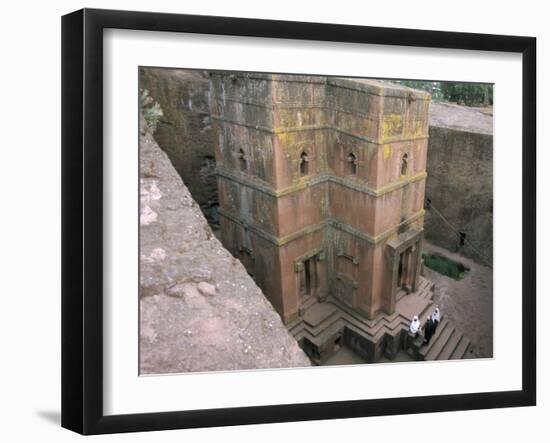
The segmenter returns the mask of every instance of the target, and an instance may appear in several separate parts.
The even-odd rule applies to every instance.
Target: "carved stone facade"
[[[211,113],[220,136],[216,152],[222,243],[241,261],[287,324],[300,318],[313,299],[318,303],[330,297],[368,319],[394,314],[398,293],[416,292],[419,281],[422,248],[427,155],[429,94],[397,85],[373,80],[303,76],[212,72],[211,77]]]

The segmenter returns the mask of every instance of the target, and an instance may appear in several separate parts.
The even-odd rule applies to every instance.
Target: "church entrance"
[[[412,293],[416,291],[421,266],[422,252],[423,231],[418,229],[410,228],[388,242],[387,243],[389,263],[391,267],[391,285],[388,281],[388,292],[385,299],[385,312],[389,314],[394,314],[398,293],[401,291],[408,293]]]
[[[399,261],[397,273],[397,277],[396,281],[398,290],[401,289],[405,290],[407,292],[411,292],[413,285],[414,274],[412,271],[414,258],[413,253],[413,245],[399,254]]]
[[[296,259],[295,263],[296,281],[296,291],[298,310],[307,305],[309,300],[314,299],[320,300],[326,293],[326,267],[324,257],[324,251],[320,248],[312,250],[300,257]]]
[[[316,261],[316,255],[303,261],[303,270],[300,274],[300,298],[304,300],[312,296],[318,287],[318,282]]]

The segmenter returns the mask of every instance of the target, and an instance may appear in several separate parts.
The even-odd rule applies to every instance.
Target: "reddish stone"
[[[313,299],[322,300],[330,294],[370,319],[382,312],[394,313],[397,290],[415,291],[418,280],[423,232],[423,210],[427,148],[429,94],[381,81],[284,75],[212,73],[211,78],[212,114],[220,136],[216,154],[218,170],[222,242],[245,266],[287,324],[304,313],[302,308]]]

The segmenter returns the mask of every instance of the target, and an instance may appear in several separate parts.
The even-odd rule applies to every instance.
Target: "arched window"
[[[357,175],[357,159],[354,153],[350,152],[346,158],[346,173],[349,175]]]
[[[244,152],[242,148],[239,150],[238,157],[238,162],[239,170],[244,171],[248,170],[247,169],[247,166],[246,157]]]
[[[300,175],[303,176],[308,175],[309,171],[309,160],[308,155],[305,151],[301,153],[300,158],[299,164],[300,168]]]
[[[405,153],[402,158],[401,169],[401,175],[406,175],[408,170],[408,155],[409,154]]]

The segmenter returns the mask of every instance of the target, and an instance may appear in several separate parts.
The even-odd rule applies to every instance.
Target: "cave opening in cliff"
[[[459,247],[463,247],[465,245],[466,237],[466,233],[464,232],[459,232]]]

